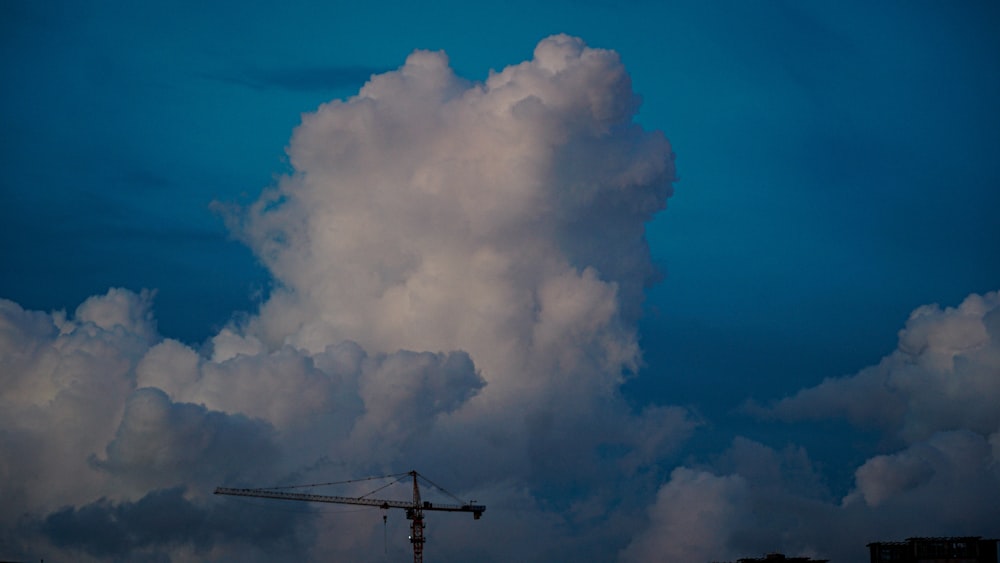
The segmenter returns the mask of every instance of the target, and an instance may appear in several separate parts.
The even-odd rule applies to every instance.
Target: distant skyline
[[[1000,172],[999,8],[995,2],[764,2],[572,2],[484,4],[194,3],[59,2],[45,5],[17,0],[0,5],[0,158],[7,172],[0,182],[0,482],[0,558],[172,560],[356,559],[381,540],[380,519],[310,511],[278,524],[281,513],[211,497],[212,487],[322,482],[415,469],[491,507],[474,526],[437,520],[426,552],[431,560],[721,560],[775,551],[841,561],[861,559],[866,542],[916,536],[1000,536]],[[142,514],[169,514],[176,527],[152,532]],[[389,545],[390,561],[408,552],[405,537]]]

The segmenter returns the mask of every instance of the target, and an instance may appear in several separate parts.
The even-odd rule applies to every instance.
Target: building
[[[997,545],[998,539],[983,539],[977,535],[968,537],[921,537],[909,538],[905,541],[867,543],[870,554],[870,563],[998,563]]]

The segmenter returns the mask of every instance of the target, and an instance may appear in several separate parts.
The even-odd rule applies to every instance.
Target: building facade
[[[998,563],[997,539],[984,539],[978,536],[968,537],[921,537],[909,538],[903,541],[867,543],[870,554],[870,563]]]

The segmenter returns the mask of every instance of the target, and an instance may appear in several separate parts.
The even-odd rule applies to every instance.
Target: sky
[[[1000,536],[1000,159],[999,6],[994,2],[508,2],[503,4],[284,2],[7,2],[0,10],[0,441],[0,559],[106,561],[408,560],[406,518],[370,509],[215,497],[215,486],[285,486],[418,471],[458,495],[488,506],[481,521],[445,513],[428,515],[426,556],[436,561],[720,561],[778,552],[852,562],[866,557],[865,543],[917,536]],[[360,495],[367,490],[314,487],[317,494]]]

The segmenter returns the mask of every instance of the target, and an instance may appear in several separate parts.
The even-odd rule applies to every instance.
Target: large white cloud
[[[371,353],[400,350],[467,350],[489,383],[487,394],[506,394],[558,382],[554,374],[572,372],[585,349],[584,363],[599,368],[599,373],[580,370],[576,384],[588,387],[618,380],[620,369],[634,369],[638,358],[634,324],[644,285],[653,279],[643,227],[664,204],[674,175],[669,144],[660,134],[644,132],[631,121],[638,104],[616,53],[588,48],[578,39],[558,35],[539,43],[534,59],[494,74],[483,84],[471,84],[453,75],[444,53],[416,52],[399,71],[374,77],[354,99],[332,102],[305,116],[288,149],[295,172],[258,201],[244,218],[240,232],[282,283],[248,332],[273,347],[289,343],[318,353],[329,343],[351,338]]]
[[[456,350],[468,354],[485,383],[477,394],[435,422],[435,437],[406,452],[418,459],[427,448],[456,461],[468,452],[485,474],[539,477],[561,470],[582,471],[567,459],[592,459],[599,444],[642,449],[628,463],[646,462],[687,437],[695,423],[680,410],[655,410],[635,418],[617,395],[617,385],[641,364],[635,329],[645,287],[656,279],[644,235],[645,224],[665,205],[674,175],[671,147],[661,133],[644,131],[632,121],[639,103],[618,56],[568,36],[554,36],[539,43],[533,59],[492,74],[484,83],[471,83],[454,75],[444,53],[417,51],[400,70],[374,77],[354,98],[331,102],[304,116],[287,150],[294,170],[248,209],[231,215],[237,234],[251,246],[281,284],[256,316],[227,336],[225,346],[276,351],[287,345],[308,354],[323,354],[329,345],[350,339],[374,357],[402,349],[433,352]],[[630,430],[641,419],[660,426],[654,446]],[[439,441],[462,445],[461,453],[436,446]]]
[[[682,407],[652,406],[635,413],[618,394],[618,385],[642,363],[635,330],[645,287],[656,278],[644,236],[645,225],[666,203],[674,176],[671,147],[661,133],[644,131],[632,121],[639,103],[618,55],[564,35],[541,41],[533,59],[492,74],[483,84],[457,78],[443,53],[417,51],[396,71],[374,76],[357,95],[305,115],[288,148],[292,171],[246,210],[229,210],[234,232],[250,245],[272,273],[277,286],[256,315],[236,320],[199,349],[159,335],[152,313],[152,294],[117,290],[89,299],[72,315],[26,311],[12,302],[0,301],[0,356],[4,369],[0,445],[7,454],[0,461],[3,496],[4,541],[26,558],[42,550],[66,558],[262,559],[268,550],[293,556],[357,559],[369,549],[381,523],[378,519],[341,522],[331,513],[277,527],[265,550],[221,513],[236,508],[208,495],[214,484],[269,485],[419,469],[471,495],[499,495],[488,550],[442,518],[433,523],[453,545],[438,552],[456,560],[475,553],[510,561],[612,555],[627,542],[638,491],[649,489],[654,466],[670,456],[699,423]],[[155,533],[144,528],[157,510],[176,513],[175,525]],[[315,535],[316,526],[331,525],[346,533]],[[520,544],[506,541],[513,532],[533,539]],[[253,530],[267,523],[263,517],[247,521]]]

